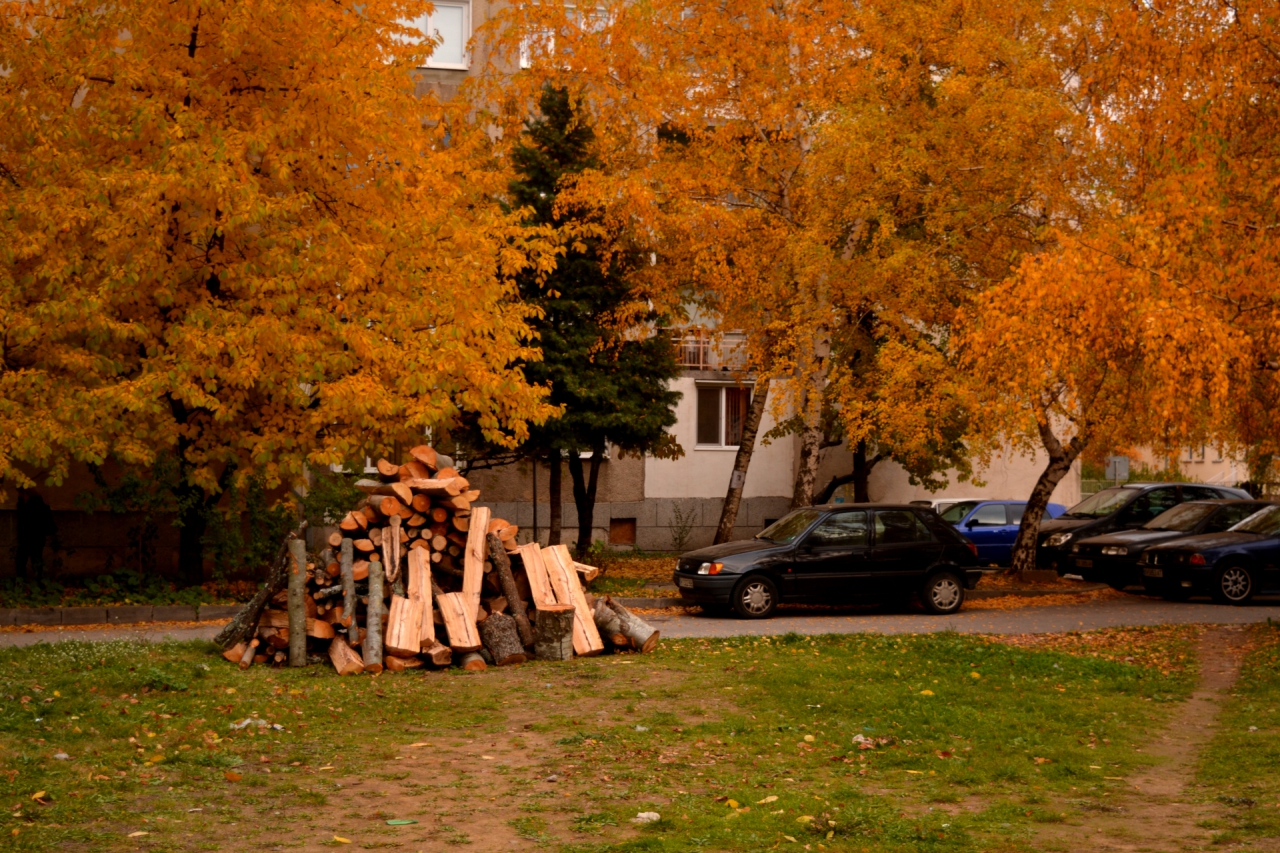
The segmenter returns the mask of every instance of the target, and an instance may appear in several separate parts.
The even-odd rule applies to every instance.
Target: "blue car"
[[[1012,550],[1026,505],[1026,501],[994,500],[965,500],[952,505],[941,513],[942,519],[951,524],[977,546],[980,562],[1001,564],[1010,562]],[[1045,514],[1050,518],[1056,518],[1066,511],[1063,505],[1049,503]]]
[[[1252,515],[1224,532],[1189,537],[1147,549],[1140,561],[1144,585],[1148,592],[1171,600],[1182,600],[1197,594],[1208,594],[1218,603],[1244,605],[1256,594],[1280,591],[1280,505],[1272,505]]]

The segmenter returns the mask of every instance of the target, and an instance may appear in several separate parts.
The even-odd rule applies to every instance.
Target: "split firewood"
[[[449,498],[459,495],[467,485],[466,481],[454,476],[442,477],[438,474],[434,479],[417,479],[404,481],[401,485],[407,486],[415,494],[441,498]]]
[[[468,595],[464,593],[448,593],[438,597],[438,605],[448,637],[450,647],[456,652],[461,653],[478,651],[482,645],[475,626],[475,617],[471,608]]]
[[[428,647],[424,648],[423,653],[431,662],[434,666],[446,667],[451,664],[453,652],[451,648],[435,641]]]
[[[459,664],[462,669],[470,671],[483,671],[487,669],[487,665],[481,655],[475,652],[463,653],[459,660]]]
[[[352,517],[357,523],[358,529],[363,531],[367,529],[369,522],[369,517],[363,510],[352,512]]]
[[[385,478],[392,478],[396,476],[399,470],[399,466],[383,458],[379,458],[375,464],[379,474]]]
[[[336,531],[329,534],[326,540],[332,547],[339,547],[343,537],[341,532]]]
[[[240,660],[238,663],[240,670],[248,669],[254,662],[257,648],[259,645],[259,640],[255,637],[246,644]]]
[[[407,598],[393,595],[389,612],[385,643],[385,648],[388,653],[405,657],[416,655],[421,649],[421,609]]]
[[[603,652],[604,646],[576,572],[572,567],[573,562],[565,545],[556,545],[543,549],[542,553],[551,583],[557,598],[562,603],[570,603],[575,606],[577,615],[574,628],[574,640],[575,652],[580,656],[598,655]]]
[[[618,615],[621,625],[622,632],[630,642],[632,646],[642,653],[647,653],[652,651],[659,641],[659,631],[615,601],[606,595],[603,600],[608,608]]]
[[[503,549],[497,546],[498,538],[491,533],[488,538],[488,545],[504,598],[504,605],[510,605],[522,646],[531,646],[534,641],[532,627],[529,622],[522,601],[520,601],[509,561]]]
[[[348,512],[346,516],[339,524],[340,529],[343,531],[349,532],[361,529],[360,525],[356,519],[354,513]]]
[[[407,525],[412,528],[421,528],[427,523],[428,517],[423,515],[419,512],[415,511],[413,515],[411,515],[407,522]]]
[[[472,620],[475,620],[478,609],[487,548],[486,533],[490,512],[488,508],[477,508],[472,521],[472,526],[467,538],[464,560],[463,593],[467,596]]]
[[[336,670],[340,676],[351,675],[358,675],[364,671],[364,665],[361,658],[342,636],[335,636],[329,645],[329,656]]]
[[[472,508],[472,501],[464,496],[454,496],[445,501],[444,505],[456,512],[470,511]]]
[[[371,529],[370,528],[368,538],[376,548],[381,548],[383,544],[384,534],[383,528],[379,527],[375,527]]]
[[[538,610],[561,603],[557,599],[554,591],[550,584],[548,573],[542,555],[542,550],[537,543],[530,543],[520,547],[518,551],[522,560],[534,607]],[[563,604],[571,604],[567,601]]]
[[[469,503],[473,503],[480,498],[480,490],[469,490],[464,492],[461,496],[463,498]]]
[[[566,604],[552,604],[537,608],[535,615],[535,656],[541,660],[565,661],[572,658],[574,650],[573,637],[576,614],[573,606]]]
[[[421,445],[411,449],[409,452],[413,459],[430,469],[435,470],[437,463],[437,454],[435,450],[429,446],[425,445]]]
[[[233,646],[223,651],[222,656],[230,662],[238,664],[243,657],[246,647],[246,643],[238,643]]]
[[[453,467],[445,467],[437,469],[436,477],[440,479],[451,479],[459,476],[459,472]]]
[[[375,550],[375,545],[371,540],[366,538],[367,539],[358,539],[354,541],[355,548],[363,553],[373,553]]]
[[[393,495],[371,495],[369,498],[370,506],[374,508],[379,516],[386,518],[398,514],[403,506],[398,498]]]
[[[400,672],[410,669],[422,668],[426,663],[420,658],[415,656],[408,657],[393,655],[385,655],[384,660],[387,671]]]
[[[367,579],[368,575],[369,561],[365,560],[358,560],[353,563],[352,570],[353,580],[359,582]]]
[[[345,616],[345,609],[343,604],[339,603],[332,606],[321,615],[321,619],[331,625],[346,625]]]
[[[600,569],[596,567],[580,563],[575,561],[573,564],[574,569],[581,575],[583,581],[588,583],[600,575]]]
[[[401,465],[397,475],[401,481],[413,479],[430,479],[434,471],[416,459],[411,459]]]
[[[528,658],[513,618],[500,612],[493,612],[479,624],[478,628],[483,644],[489,651],[496,666],[512,665],[525,662]]]
[[[435,643],[434,621],[431,617],[433,608],[432,603],[432,585],[424,551],[418,550],[410,552],[408,559],[408,596],[412,605],[417,608],[420,629],[418,650],[425,649]]]

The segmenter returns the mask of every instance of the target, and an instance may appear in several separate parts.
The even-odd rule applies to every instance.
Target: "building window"
[[[696,445],[702,447],[715,447],[736,448],[741,440],[743,425],[751,400],[751,389],[725,386],[699,386],[697,390],[697,428]]]
[[[610,520],[609,537],[609,544],[618,545],[634,545],[636,541],[636,518],[614,518]]]
[[[470,4],[455,2],[434,2],[434,12],[420,20],[423,31],[436,43],[426,67],[465,70],[470,66],[466,47],[471,33]]]

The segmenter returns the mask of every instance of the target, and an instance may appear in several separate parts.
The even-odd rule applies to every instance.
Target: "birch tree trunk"
[[[292,558],[288,581],[289,661],[290,667],[301,667],[306,665],[306,611],[304,601],[306,593],[306,542],[300,538],[291,540],[289,544]]]
[[[365,670],[376,674],[382,670],[383,635],[383,620],[382,605],[384,594],[384,576],[381,561],[370,561],[368,580],[368,604],[366,608],[366,633],[361,646]]]
[[[751,405],[743,424],[742,433],[722,511],[713,544],[721,544],[731,540],[745,485],[745,480],[754,450],[758,430],[766,407],[770,381],[766,379],[756,385]]]
[[[1072,465],[1084,450],[1087,442],[1079,433],[1064,446],[1054,433],[1051,426],[1045,421],[1039,428],[1043,445],[1049,457],[1049,463],[1041,474],[1028,499],[1013,548],[1011,566],[1012,572],[1033,571],[1037,565],[1037,550],[1039,527],[1056,486],[1070,470]]]

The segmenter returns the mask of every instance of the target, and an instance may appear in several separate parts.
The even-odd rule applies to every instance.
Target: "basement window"
[[[636,518],[614,518],[610,520],[609,537],[609,545],[634,545],[636,541]]]

